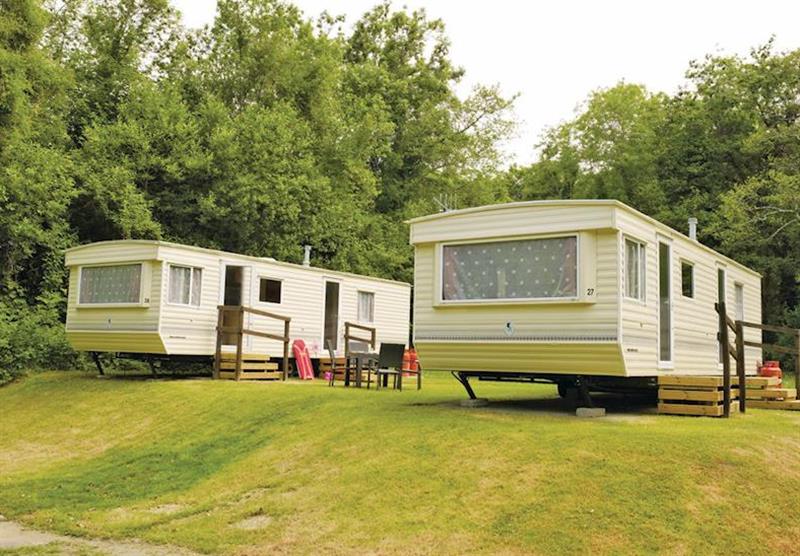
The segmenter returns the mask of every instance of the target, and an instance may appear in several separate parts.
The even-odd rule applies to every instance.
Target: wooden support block
[[[241,366],[242,370],[275,370],[278,368],[278,364],[273,362],[260,362],[244,361]],[[225,370],[235,369],[236,365],[235,361],[222,361],[220,364],[220,369]]]
[[[785,401],[775,400],[760,400],[747,400],[747,407],[751,408],[787,410],[800,411],[800,400],[789,400]]]
[[[775,399],[794,400],[797,396],[797,392],[795,388],[766,388],[762,389],[755,389],[747,391],[747,400],[756,399]]]
[[[723,415],[724,409],[722,405],[685,404],[667,403],[658,403],[658,413],[663,414],[699,416],[708,416],[719,417]],[[738,411],[738,400],[731,403],[731,412]]]
[[[688,387],[723,387],[723,378],[720,376],[698,376],[676,375],[663,375],[658,377],[658,382],[659,386]]]
[[[240,377],[240,380],[252,380],[256,379],[261,380],[261,379],[278,380],[282,378],[282,373],[279,371],[243,371]],[[235,370],[222,370],[219,374],[219,378],[224,379],[235,379],[236,375]]]
[[[724,392],[720,389],[701,389],[697,388],[691,389],[659,388],[658,393],[659,400],[703,401],[704,402],[722,402],[724,398]],[[738,399],[738,389],[731,388],[731,399]]]
[[[242,353],[242,361],[267,361],[271,358],[269,355],[261,353]],[[236,352],[221,352],[221,361],[236,361]]]

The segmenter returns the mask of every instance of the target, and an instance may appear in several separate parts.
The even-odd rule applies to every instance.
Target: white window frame
[[[681,285],[680,289],[681,293],[681,299],[696,299],[696,279],[695,264],[687,259],[679,259],[680,265],[680,269]],[[683,267],[685,264],[691,268],[691,296],[684,295],[683,284]]]
[[[567,303],[581,301],[582,282],[581,240],[579,232],[563,232],[554,234],[511,237],[498,237],[474,239],[439,243],[437,247],[436,260],[437,269],[436,274],[436,305],[485,305]],[[558,239],[560,238],[574,238],[576,242],[576,296],[557,297],[505,298],[477,299],[468,299],[446,300],[443,293],[444,275],[444,248],[449,246],[470,245],[478,245],[486,243],[498,243],[514,241]]]
[[[83,308],[110,308],[141,307],[149,305],[149,298],[144,299],[145,285],[145,265],[144,261],[121,261],[109,263],[80,265],[78,271],[78,287],[76,307]],[[132,302],[125,302],[95,303],[81,302],[82,284],[82,278],[84,269],[120,266],[132,266],[137,264],[140,270],[139,293],[139,300]]]
[[[740,282],[734,282],[734,288],[735,320],[745,321],[744,300],[744,284]]]
[[[623,296],[625,299],[645,304],[647,300],[647,242],[629,235],[623,235],[622,247],[623,267]],[[639,262],[638,268],[639,278],[639,289],[638,296],[632,296],[628,295],[628,274],[627,243],[629,241],[638,246]]]
[[[375,320],[376,299],[376,295],[375,291],[371,290],[359,289],[361,290],[357,290],[357,321],[362,324],[374,324]],[[372,296],[372,300],[370,320],[365,320],[361,318],[361,294],[367,294]]]
[[[198,308],[202,306],[202,297],[203,267],[194,266],[183,264],[173,263],[169,263],[167,270],[167,304],[170,305],[185,307]],[[190,278],[189,301],[188,303],[179,302],[170,300],[171,284],[172,268],[184,268],[190,270]],[[195,285],[194,280],[194,270],[200,270],[201,281],[199,296],[199,303],[197,304],[192,303]]]
[[[277,278],[273,276],[265,275],[259,275],[258,278],[256,292],[256,298],[257,302],[261,304],[273,306],[280,305],[283,303],[284,295],[284,278]],[[260,299],[261,283],[262,280],[269,280],[280,283],[280,298],[278,302],[267,301],[263,301]]]

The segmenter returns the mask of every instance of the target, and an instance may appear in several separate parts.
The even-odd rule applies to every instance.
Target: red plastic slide
[[[313,372],[313,368],[308,350],[305,343],[302,339],[296,339],[293,343],[292,348],[296,367],[301,380],[313,380],[314,376]]]

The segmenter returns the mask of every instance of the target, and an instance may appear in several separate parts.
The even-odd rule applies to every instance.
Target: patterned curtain
[[[577,237],[566,237],[445,246],[443,250],[443,300],[562,298],[577,296]]]
[[[85,267],[81,269],[80,294],[80,303],[87,304],[122,303],[138,303],[140,299],[141,275],[142,265],[138,264],[96,267]]]
[[[191,283],[191,268],[187,267],[174,266],[170,266],[169,287],[169,303],[189,304]]]
[[[201,304],[202,275],[202,269],[198,268],[192,268],[192,281],[191,304],[197,306]]]

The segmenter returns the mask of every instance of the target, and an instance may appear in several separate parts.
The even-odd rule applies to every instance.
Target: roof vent
[[[307,267],[310,266],[310,259],[312,246],[310,245],[305,245],[303,246],[304,250],[304,255],[302,264]]]
[[[689,238],[696,241],[697,239],[697,229],[698,219],[694,217],[690,217],[688,220],[689,230]]]

